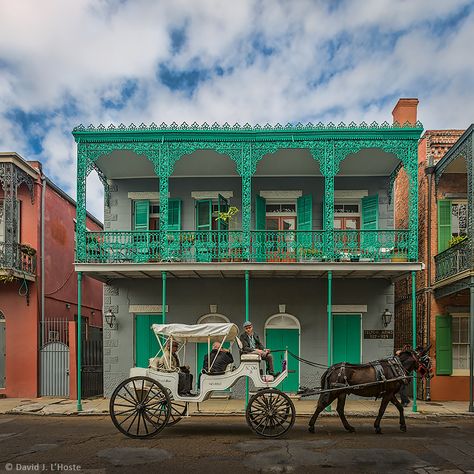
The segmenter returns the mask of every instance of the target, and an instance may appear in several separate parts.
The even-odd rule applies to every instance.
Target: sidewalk
[[[42,415],[108,415],[109,399],[105,398],[86,399],[82,401],[82,412],[77,412],[77,402],[73,400],[49,397],[44,397],[35,399],[6,398],[0,400],[0,414],[19,414]],[[411,405],[405,409],[405,415],[409,417],[445,417],[474,416],[474,413],[468,412],[468,402],[449,401],[445,402],[430,402],[418,401],[418,413],[413,413]],[[211,399],[199,404],[190,403],[189,410],[189,415],[213,416],[244,415],[245,401],[233,399]],[[350,400],[346,401],[346,416],[373,417],[377,415],[381,400],[365,399]],[[310,416],[314,411],[316,404],[316,400],[302,400],[294,399],[297,416]],[[392,417],[398,417],[398,412],[394,406],[390,404],[386,411],[385,416]],[[337,416],[334,402],[332,412],[323,412],[321,416]]]

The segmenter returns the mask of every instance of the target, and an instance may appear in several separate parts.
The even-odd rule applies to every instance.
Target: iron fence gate
[[[69,397],[69,358],[68,321],[64,319],[49,319],[40,323],[40,396],[47,396]]]
[[[81,371],[81,379],[82,383],[81,392],[81,397],[87,397],[103,395],[103,341],[101,340],[86,340],[82,342],[81,347],[82,350],[81,355],[82,366]]]

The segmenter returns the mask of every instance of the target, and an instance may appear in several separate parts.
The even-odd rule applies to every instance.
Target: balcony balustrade
[[[168,231],[164,237],[159,231],[120,231],[86,232],[86,260],[78,263],[159,262],[301,262],[360,261],[376,262],[383,261],[406,261],[408,253],[409,230],[347,230],[281,231],[253,230],[247,235],[241,230],[223,231]]]
[[[0,242],[0,270],[5,271],[13,271],[26,273],[34,275],[36,271],[36,255],[32,255],[32,249],[28,246],[16,243]]]
[[[464,241],[452,246],[435,256],[435,281],[437,282],[456,275],[466,270],[473,268],[473,263],[470,257],[470,243],[468,239],[465,239]]]

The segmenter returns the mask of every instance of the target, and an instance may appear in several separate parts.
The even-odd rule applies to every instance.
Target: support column
[[[169,197],[168,199],[169,189],[169,179],[167,174],[161,175],[160,173],[159,180],[160,189],[159,191],[160,199],[159,203],[160,207],[160,253],[162,260],[166,260],[168,257],[168,241],[167,237],[168,223],[168,205]]]
[[[334,250],[335,246],[334,237],[334,175],[332,174],[325,176],[324,207],[323,224],[324,234],[324,255],[330,260],[334,260]]]
[[[411,146],[409,153],[409,165],[405,167],[409,181],[409,236],[408,257],[409,261],[418,261],[418,231],[419,233],[418,224],[418,161],[417,146],[416,143]]]
[[[470,321],[469,325],[470,329],[470,336],[469,340],[470,346],[470,355],[469,359],[470,363],[469,368],[469,412],[474,412],[474,353],[474,277],[471,277],[470,286]]]
[[[82,302],[82,272],[78,272],[77,275],[78,292],[77,293],[77,349],[77,410],[78,412],[82,411],[81,394],[82,382],[81,378],[82,354],[82,322],[81,318]]]
[[[83,147],[83,145],[78,145],[77,181],[76,212],[76,258],[78,262],[87,262],[86,233],[86,189],[87,167],[86,161],[87,157],[86,151]]]
[[[163,271],[162,274],[162,324],[166,324],[166,283],[167,275],[165,271]]]
[[[250,247],[251,239],[250,235],[251,223],[251,177],[250,170],[244,170],[244,173],[241,178],[242,180],[242,229],[243,233],[242,238],[242,254],[244,261],[250,259]]]
[[[412,345],[413,349],[416,349],[417,345],[417,331],[416,308],[416,272],[412,270],[411,274],[412,284]],[[413,388],[413,398],[412,411],[417,413],[417,385],[416,370],[413,374],[413,380],[412,384]]]
[[[245,272],[245,321],[249,321],[249,272],[247,269]],[[249,380],[247,376],[246,379],[246,398],[245,407],[247,407],[249,399]]]
[[[333,329],[332,306],[332,273],[331,269],[328,273],[328,283],[327,306],[327,314],[328,334],[327,338],[328,354],[328,362],[327,364],[329,368],[332,364],[332,358],[333,360],[332,353]],[[326,409],[326,411],[331,411],[331,404]]]

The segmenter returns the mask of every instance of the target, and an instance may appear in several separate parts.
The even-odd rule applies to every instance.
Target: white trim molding
[[[197,200],[204,199],[218,199],[219,193],[223,198],[228,199],[233,198],[233,191],[194,191],[190,193],[192,198]]]
[[[341,199],[360,199],[364,197],[368,196],[368,190],[335,190],[334,193],[334,200]]]
[[[277,313],[267,318],[264,325],[264,331],[268,328],[275,329],[296,329],[300,330],[301,326],[299,320],[294,316],[290,314],[286,313]]]
[[[367,305],[332,305],[332,313],[367,313]]]
[[[160,197],[160,193],[158,192],[128,192],[128,198],[132,200],[143,200],[158,201],[159,203]],[[168,194],[168,198],[170,196],[169,192]]]
[[[260,196],[268,200],[277,200],[282,201],[280,200],[290,199],[295,200],[303,195],[303,190],[296,190],[292,191],[286,190],[278,190],[274,191],[259,191]]]
[[[144,314],[149,313],[153,314],[154,313],[162,313],[162,305],[146,305],[133,304],[129,305],[129,312],[132,313],[142,313]],[[166,305],[165,310],[165,312],[168,312],[168,305]]]

